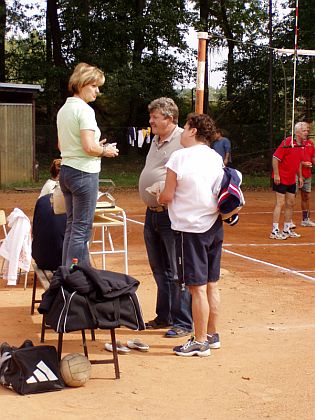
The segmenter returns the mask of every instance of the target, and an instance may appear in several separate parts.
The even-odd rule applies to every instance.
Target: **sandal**
[[[170,338],[184,337],[185,336],[191,335],[191,331],[183,329],[179,327],[174,327],[170,329],[165,333],[165,337]]]
[[[142,342],[138,339],[134,339],[132,340],[128,340],[127,342],[127,346],[131,349],[137,349],[137,350],[145,352],[149,350],[149,346],[146,344]]]
[[[130,349],[122,344],[120,343],[122,342],[118,341],[116,342],[117,352],[120,354],[128,354],[130,351]],[[107,351],[113,352],[113,347],[112,343],[105,343],[105,346],[104,346]]]

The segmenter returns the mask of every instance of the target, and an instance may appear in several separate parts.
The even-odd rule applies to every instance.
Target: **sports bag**
[[[12,347],[6,343],[2,343],[0,349],[0,383],[4,386],[13,390],[22,395],[29,394],[60,390],[64,388],[64,383],[60,375],[59,364],[56,348],[53,346],[44,345],[40,346],[34,346],[30,340],[26,340],[20,348]]]

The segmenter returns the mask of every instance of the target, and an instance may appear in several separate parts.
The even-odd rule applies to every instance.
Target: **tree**
[[[228,46],[228,56],[226,68],[226,79],[227,99],[232,100],[235,93],[234,73],[235,49],[243,42],[253,42],[258,38],[260,38],[266,34],[265,26],[267,19],[267,14],[263,7],[263,0],[254,0],[246,2],[242,0],[199,0],[194,2],[196,3],[196,7],[200,9],[201,23],[195,22],[195,27],[204,30],[204,24],[208,22],[208,28],[207,30],[210,34],[209,44],[214,48],[224,46]],[[207,22],[205,14],[208,10],[208,17]]]
[[[5,41],[6,21],[6,4],[5,0],[0,0],[0,82],[5,82]]]
[[[135,125],[140,124],[147,104],[153,97],[165,94],[175,97],[174,82],[189,73],[187,63],[179,58],[179,54],[184,54],[187,47],[183,39],[188,26],[188,14],[185,8],[187,2],[182,0],[176,0],[170,3],[163,2],[159,0],[147,0],[125,1],[121,0],[109,1],[92,0],[86,1],[69,0],[60,3],[59,16],[62,38],[62,50],[65,62],[70,66],[79,61],[85,61],[96,65],[105,70],[106,75],[105,96],[110,98],[110,101],[102,100],[94,105],[107,103],[107,110],[100,109],[101,114],[105,119],[109,111],[121,124],[126,125],[130,124]],[[177,57],[170,50],[178,52]]]

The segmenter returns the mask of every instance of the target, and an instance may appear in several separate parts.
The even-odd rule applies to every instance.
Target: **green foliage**
[[[43,84],[45,83],[45,75],[42,70],[45,66],[45,43],[37,31],[32,31],[28,38],[19,37],[15,38],[13,37],[6,42],[6,80],[9,82],[18,83],[16,82]]]
[[[234,161],[243,165],[249,157],[261,171],[261,160],[268,169],[270,142],[268,130],[269,98],[268,0],[214,0],[189,2],[185,0],[164,1],[158,0],[63,0],[56,2],[58,7],[57,14],[60,28],[50,28],[61,40],[60,55],[65,64],[61,65],[50,51],[55,44],[50,41],[51,34],[46,29],[45,15],[47,2],[14,1],[8,9],[6,36],[6,67],[7,81],[41,84],[45,92],[37,97],[37,123],[55,126],[56,113],[65,98],[66,84],[73,67],[77,62],[82,61],[97,65],[105,71],[106,79],[101,95],[93,105],[100,125],[109,138],[124,139],[126,126],[148,126],[147,104],[153,99],[162,96],[169,96],[175,99],[180,109],[180,123],[184,123],[186,115],[194,109],[194,96],[191,91],[181,88],[195,78],[196,52],[192,52],[185,43],[184,38],[190,24],[202,29],[198,12],[202,4],[208,7],[208,28],[211,35],[209,42],[212,49],[224,46],[229,48],[229,60],[221,65],[227,74],[223,89],[211,90],[209,95],[210,113],[232,142]],[[292,56],[273,56],[273,147],[277,145],[290,129],[291,119],[293,63]],[[297,65],[296,94],[297,93],[295,120],[313,118],[315,81],[314,58],[300,56]],[[293,48],[294,38],[295,0],[276,2],[273,19],[273,47]],[[314,0],[302,0],[299,9],[299,48],[314,49],[314,25],[315,15]],[[278,11],[282,3],[284,8],[293,7],[285,19]],[[54,149],[48,141],[55,142],[55,135],[44,142],[45,151]],[[196,10],[192,11],[187,6],[193,2]],[[253,165],[248,171],[256,172]]]

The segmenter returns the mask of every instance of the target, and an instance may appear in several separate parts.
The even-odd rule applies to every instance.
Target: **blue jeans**
[[[67,217],[67,222],[63,246],[62,265],[70,267],[73,258],[77,258],[79,262],[89,262],[88,241],[90,240],[99,186],[99,173],[89,173],[81,171],[62,164],[60,174],[60,186],[65,198]]]
[[[147,207],[144,229],[144,237],[150,266],[157,285],[157,301],[156,306],[157,322],[161,323],[165,323],[191,331],[193,327],[191,309],[191,295],[187,289],[182,291],[178,282],[175,245],[175,235],[171,228],[171,223],[167,211],[161,212],[153,212]]]

